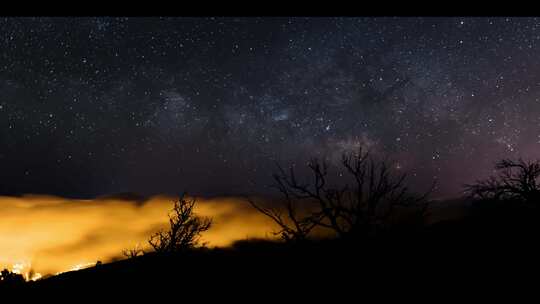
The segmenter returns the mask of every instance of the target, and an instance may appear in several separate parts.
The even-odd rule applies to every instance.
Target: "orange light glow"
[[[46,274],[53,274],[72,270],[76,270],[95,265],[98,260],[105,262],[122,257],[122,250],[140,247],[147,248],[147,241],[150,235],[161,228],[167,228],[168,222],[167,215],[173,205],[175,198],[164,196],[151,197],[143,204],[124,199],[102,198],[90,200],[79,200],[50,196],[27,195],[20,197],[0,197],[0,266],[24,275],[26,280],[35,280]],[[237,240],[252,237],[262,238],[271,236],[275,226],[269,219],[255,210],[245,201],[232,197],[206,199],[198,197],[196,207],[197,215],[213,217],[213,227],[203,235],[202,241],[207,242],[208,246],[226,246]]]

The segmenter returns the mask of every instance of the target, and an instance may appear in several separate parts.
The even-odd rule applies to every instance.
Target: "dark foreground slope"
[[[520,279],[524,272],[537,273],[539,252],[535,247],[521,239],[498,241],[469,235],[464,237],[455,232],[449,234],[446,227],[439,227],[431,235],[371,240],[364,240],[363,244],[352,244],[347,242],[329,241],[293,246],[263,242],[246,243],[235,249],[200,250],[173,256],[150,255],[98,266],[83,270],[67,273],[29,284],[25,288],[28,295],[46,297],[72,294],[98,297],[113,294],[126,298],[151,296],[161,298],[203,297],[207,300],[220,299],[248,300],[254,297],[281,297],[293,293],[298,297],[319,295],[345,298],[379,290],[381,297],[392,296],[388,291],[398,289],[410,293],[424,293],[433,288],[456,286],[471,287],[487,280],[503,281]]]
[[[438,297],[449,297],[465,290],[479,291],[481,286],[487,283],[492,292],[500,286],[507,288],[513,283],[525,288],[530,284],[536,285],[540,262],[539,235],[540,219],[535,212],[495,206],[481,211],[463,219],[444,221],[421,229],[401,230],[372,238],[315,241],[298,244],[288,244],[265,241],[243,241],[228,249],[199,249],[175,255],[158,255],[152,254],[67,273],[26,284],[17,290],[11,290],[4,293],[16,292],[23,297],[37,297],[43,299],[57,299],[63,297],[74,299],[90,298],[107,300],[120,297],[123,304],[130,299],[153,299],[151,303],[164,298],[179,302],[195,299],[203,302],[226,301],[243,301],[256,302],[271,299],[289,303],[293,297],[304,303],[311,299],[329,298],[331,303],[350,297],[360,299],[372,293],[381,299],[410,296],[433,299],[431,293],[439,290]],[[532,275],[533,280],[525,279]]]

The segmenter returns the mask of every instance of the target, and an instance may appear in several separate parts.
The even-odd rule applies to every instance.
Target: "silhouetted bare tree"
[[[540,161],[526,161],[519,159],[516,161],[508,159],[504,159],[496,163],[495,168],[499,173],[499,175],[490,177],[487,179],[478,181],[474,184],[465,185],[465,189],[468,194],[474,198],[480,199],[499,200],[508,200],[532,203],[538,203],[540,199],[540,186],[537,181],[540,176]]]
[[[291,198],[287,192],[282,191],[284,198],[284,206],[278,207],[265,207],[248,198],[248,202],[256,209],[273,220],[281,228],[273,234],[280,235],[283,240],[288,241],[300,241],[305,240],[310,232],[317,224],[317,222],[312,220],[311,217],[299,214],[294,199]]]
[[[156,252],[161,253],[170,253],[177,252],[192,248],[198,245],[201,233],[205,232],[211,227],[212,221],[210,218],[200,217],[195,214],[193,209],[196,201],[195,199],[186,199],[183,194],[174,204],[172,211],[169,215],[169,230],[165,231],[160,231],[151,236],[149,243]]]
[[[284,205],[279,208],[266,208],[249,199],[250,204],[277,223],[281,228],[277,233],[281,234],[284,239],[291,240],[305,239],[312,230],[318,226],[333,230],[340,237],[362,234],[371,234],[389,222],[390,218],[399,207],[416,207],[418,212],[424,215],[428,206],[426,198],[433,188],[433,185],[424,195],[418,195],[411,193],[404,183],[407,174],[393,175],[386,161],[375,161],[368,152],[364,152],[360,149],[357,153],[343,153],[341,163],[346,174],[353,180],[340,186],[331,186],[327,180],[328,172],[328,166],[326,162],[313,159],[307,163],[313,177],[312,182],[299,182],[292,167],[287,171],[278,165],[279,172],[273,176],[277,188],[284,197]],[[303,205],[303,212],[299,211],[299,201],[308,203]]]

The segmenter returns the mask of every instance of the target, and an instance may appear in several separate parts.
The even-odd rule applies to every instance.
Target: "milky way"
[[[490,175],[493,162],[502,157],[537,158],[540,145],[540,21],[535,18],[457,18],[4,18],[0,23],[0,194],[42,193],[78,197],[87,197],[128,191],[149,194],[187,191],[208,195],[219,195],[266,191],[275,163],[302,164],[312,156],[325,157],[332,161],[344,151],[364,146],[379,155],[387,155],[395,161],[395,168],[409,173],[411,187],[424,188],[434,179],[438,180],[437,196],[458,195],[463,184]]]

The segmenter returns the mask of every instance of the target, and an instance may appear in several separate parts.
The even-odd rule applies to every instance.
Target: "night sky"
[[[532,18],[139,18],[3,18],[0,24],[0,195],[43,193],[75,197],[89,197],[122,192],[134,192],[145,194],[188,192],[209,195],[224,195],[267,191],[276,162],[301,165],[312,156],[326,157],[330,161],[339,160],[340,153],[362,146],[379,155],[387,155],[396,161],[394,169],[409,173],[411,187],[425,190],[434,178],[438,181],[437,196],[452,196],[460,194],[463,184],[491,174],[494,161],[502,157],[536,158],[540,149],[540,20]]]

